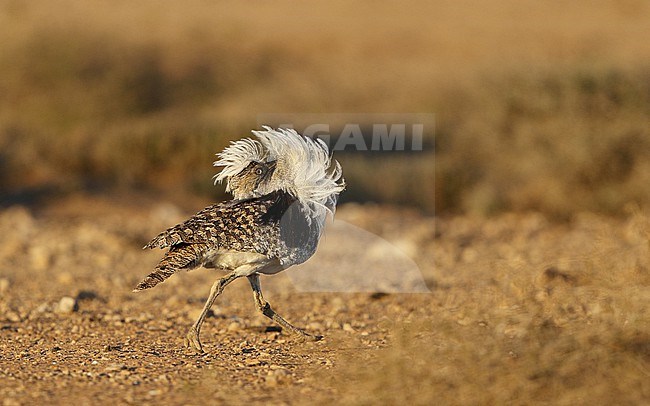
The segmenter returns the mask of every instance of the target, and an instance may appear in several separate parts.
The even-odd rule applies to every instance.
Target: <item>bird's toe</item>
[[[200,342],[198,333],[195,328],[191,328],[187,334],[184,340],[185,347],[193,350],[198,353],[204,353],[201,342]]]
[[[300,342],[311,341],[318,341],[320,340],[324,337],[320,335],[313,335],[304,331],[305,330],[297,329],[294,331],[295,335]]]

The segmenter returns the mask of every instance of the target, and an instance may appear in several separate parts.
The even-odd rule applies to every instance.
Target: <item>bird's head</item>
[[[226,181],[226,191],[231,192],[236,199],[258,197],[279,190],[286,191],[310,208],[321,207],[333,212],[338,195],[345,187],[340,164],[335,160],[333,169],[328,147],[323,141],[302,136],[292,129],[274,129],[265,126],[263,131],[252,131],[258,140],[244,139],[234,142],[222,152],[218,154],[219,160],[215,162],[215,166],[223,166],[222,171],[214,177],[216,182]]]
[[[253,197],[258,197],[262,195],[261,191],[267,188],[272,178],[276,165],[276,161],[264,162],[256,161],[252,161],[242,170],[229,178],[227,184],[227,191],[232,193],[235,199],[243,199]]]
[[[232,143],[221,152],[217,154],[219,160],[214,162],[214,166],[221,166],[224,168],[214,177],[215,183],[220,183],[226,180],[226,192],[232,193],[235,199],[243,199],[261,196],[257,191],[263,182],[268,182],[275,168],[275,164],[273,160],[269,160],[268,153],[258,141],[247,139],[243,139]]]

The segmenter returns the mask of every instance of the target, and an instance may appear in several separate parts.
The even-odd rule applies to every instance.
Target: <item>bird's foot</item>
[[[199,333],[195,327],[191,327],[186,336],[184,340],[184,344],[186,348],[189,348],[193,350],[198,353],[204,353],[201,343],[199,339]]]
[[[319,341],[324,337],[321,335],[313,335],[304,331],[304,330],[296,328],[293,332],[298,337],[300,341]]]

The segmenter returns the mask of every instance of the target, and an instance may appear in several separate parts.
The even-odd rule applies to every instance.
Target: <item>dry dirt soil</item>
[[[200,356],[184,349],[182,337],[200,310],[217,272],[203,269],[175,276],[150,291],[134,294],[131,288],[152,269],[162,253],[140,249],[151,237],[201,208],[204,202],[176,205],[141,196],[99,197],[87,196],[61,199],[41,208],[14,206],[0,210],[0,395],[3,405],[40,404],[215,404],[223,403],[320,404],[334,402],[346,404],[504,404],[640,404],[650,402],[650,274],[648,234],[650,223],[645,213],[636,209],[617,219],[587,214],[577,214],[570,223],[554,224],[538,214],[508,214],[488,219],[464,217],[432,218],[404,209],[366,205],[342,205],[336,217],[388,240],[415,261],[430,293],[308,292],[297,288],[285,273],[262,279],[265,296],[278,312],[297,325],[326,337],[320,342],[299,342],[257,313],[247,281],[235,281],[218,300],[203,327],[202,339],[206,353]],[[327,241],[366,254],[369,247],[341,231],[330,234]],[[367,264],[367,254],[351,267],[370,276],[382,275],[381,266]],[[335,268],[355,262],[355,257],[329,257],[323,266]]]

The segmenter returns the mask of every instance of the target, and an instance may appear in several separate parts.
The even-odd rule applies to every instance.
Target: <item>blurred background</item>
[[[373,157],[360,153],[340,153],[350,190],[342,199],[413,205],[429,213],[490,213],[535,210],[560,220],[585,210],[616,214],[630,204],[645,206],[650,200],[650,5],[642,0],[550,2],[522,1],[335,1],[325,4],[306,2],[141,1],[137,2],[2,0],[0,10],[0,205],[39,203],[51,197],[81,192],[96,193],[127,190],[219,198],[224,191],[211,185],[213,154],[258,126],[260,113],[434,113],[436,134],[426,133],[428,147],[418,155]],[[377,173],[378,161],[387,170]]]

